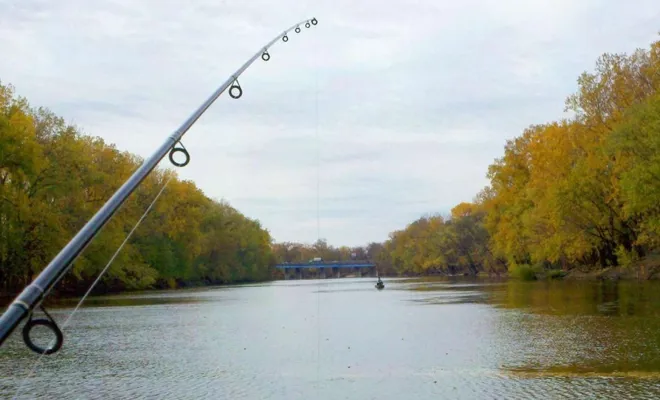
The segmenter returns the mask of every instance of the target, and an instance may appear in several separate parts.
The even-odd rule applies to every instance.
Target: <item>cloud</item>
[[[182,178],[194,180],[208,196],[226,200],[250,217],[258,218],[277,240],[314,242],[319,232],[334,245],[355,245],[383,239],[424,213],[446,213],[457,203],[470,200],[486,183],[487,166],[501,154],[506,139],[518,135],[526,126],[562,118],[565,97],[575,90],[577,75],[591,67],[602,52],[631,52],[656,40],[660,6],[656,1],[642,0],[631,6],[617,1],[521,0],[473,0],[446,2],[420,0],[415,2],[363,0],[277,1],[200,0],[195,2],[114,0],[49,2],[38,0],[4,1],[0,21],[0,77],[36,105],[42,105],[118,147],[146,157],[228,77],[273,36],[297,21],[316,15],[320,25],[290,36],[289,43],[276,42],[269,62],[258,61],[239,79],[245,95],[236,101],[223,94],[183,139],[193,158],[188,167],[178,170]]]

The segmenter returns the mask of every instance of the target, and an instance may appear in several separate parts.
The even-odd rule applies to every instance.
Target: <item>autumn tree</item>
[[[77,127],[66,124],[63,119],[44,108],[32,109],[26,99],[15,96],[12,86],[0,85],[0,287],[3,294],[15,293],[30,282],[142,162],[140,158],[104,142],[101,138],[83,135]],[[187,284],[218,283],[270,279],[274,262],[271,250],[271,237],[257,221],[247,218],[227,204],[209,199],[194,183],[173,177],[161,198],[103,277],[98,291],[182,286]],[[56,290],[72,293],[82,292],[99,273],[172,173],[156,169],[148,176],[80,256],[58,286]]]

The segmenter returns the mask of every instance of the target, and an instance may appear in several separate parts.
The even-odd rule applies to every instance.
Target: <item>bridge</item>
[[[342,277],[342,272],[344,276],[351,275],[362,277],[363,276],[375,276],[376,272],[376,265],[367,261],[332,261],[330,262],[287,263],[275,265],[277,269],[283,270],[285,279],[302,279],[306,277],[325,279],[329,276],[338,278]]]

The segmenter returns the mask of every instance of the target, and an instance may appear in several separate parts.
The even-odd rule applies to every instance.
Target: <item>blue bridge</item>
[[[344,262],[338,261],[333,261],[329,262],[290,263],[285,263],[276,265],[277,269],[283,270],[285,279],[319,278],[324,279],[330,277],[334,277],[339,278],[343,276],[356,276],[360,277],[365,276],[375,276],[376,272],[376,265],[370,262],[362,261],[348,261]]]

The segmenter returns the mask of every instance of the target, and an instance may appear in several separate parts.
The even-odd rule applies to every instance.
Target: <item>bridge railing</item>
[[[287,263],[277,264],[275,267],[279,269],[289,269],[302,268],[306,269],[321,268],[368,268],[375,267],[375,264],[366,261],[362,262],[358,261],[352,261],[348,262],[344,261],[332,261],[328,262],[319,262],[297,263]]]

